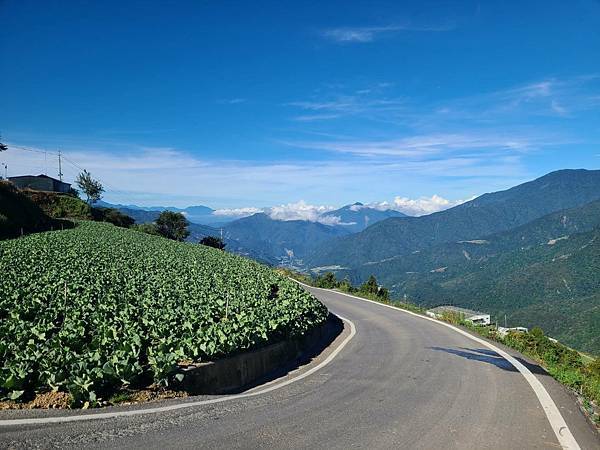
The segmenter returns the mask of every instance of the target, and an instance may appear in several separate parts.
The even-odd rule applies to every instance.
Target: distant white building
[[[466,320],[471,322],[477,325],[491,325],[491,318],[490,314],[488,314],[467,309],[453,306],[445,305],[446,306],[441,306],[431,309],[425,313],[431,317],[439,318],[445,313],[452,313],[457,314],[461,316]]]
[[[497,330],[498,334],[502,337],[505,337],[509,332],[518,333],[528,333],[528,328],[524,327],[511,327],[505,328],[507,327],[498,327]]]

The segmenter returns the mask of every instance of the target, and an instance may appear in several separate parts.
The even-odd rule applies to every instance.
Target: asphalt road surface
[[[506,360],[488,348],[445,326],[398,311],[328,291],[311,289],[334,313],[353,321],[357,333],[330,363],[301,380],[264,394],[218,403],[152,414],[81,422],[0,427],[0,447],[17,448],[23,447],[166,448],[313,448],[342,449],[352,448],[461,449],[557,449],[561,445],[535,392],[522,374]],[[529,365],[550,395],[578,445],[585,449],[600,449],[598,435],[579,410],[573,397],[540,369]],[[195,399],[164,401],[151,406],[174,405]],[[522,357],[512,351],[502,348],[526,363]]]

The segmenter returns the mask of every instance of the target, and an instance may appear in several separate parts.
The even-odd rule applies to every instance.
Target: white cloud
[[[350,203],[364,197],[381,198],[397,189],[397,180],[402,179],[404,187],[412,192],[421,188],[424,179],[441,180],[440,189],[456,189],[460,192],[467,188],[461,179],[465,177],[477,177],[477,185],[487,190],[505,188],[531,178],[524,169],[518,155],[511,157],[486,154],[445,158],[423,159],[367,159],[357,162],[355,158],[328,160],[308,159],[303,161],[285,162],[272,161],[268,162],[228,160],[204,160],[188,153],[169,148],[146,148],[131,146],[115,149],[111,152],[91,150],[84,147],[70,149],[64,146],[63,172],[65,181],[72,182],[82,167],[86,168],[103,183],[106,189],[105,199],[109,202],[150,206],[159,204],[182,207],[193,205],[208,205],[221,210],[223,215],[250,214],[266,210],[259,208],[228,212],[225,208],[233,209],[255,200],[267,205],[279,204],[277,217],[315,217],[316,213],[306,213],[311,207],[285,207],[287,201],[301,193],[306,197],[322,201],[305,203],[318,210],[327,210],[331,208],[313,205]],[[0,161],[8,164],[9,176],[45,173],[55,177],[58,171],[57,158],[51,154],[45,158],[40,148],[32,148],[27,152],[9,144],[9,150],[0,154]]]
[[[423,197],[416,199],[411,199],[399,196],[395,197],[393,204],[393,209],[397,210],[411,216],[418,216],[425,215],[451,208],[469,200],[449,200],[435,194],[430,197]]]
[[[370,208],[382,211],[391,210],[399,211],[411,216],[418,216],[425,215],[451,208],[469,200],[449,200],[435,194],[430,197],[422,197],[415,199],[411,199],[406,197],[396,196],[392,203],[387,201],[377,202],[373,202],[366,205],[352,205],[350,209],[354,211],[358,211],[365,208]],[[472,200],[474,197],[468,199]]]
[[[331,226],[336,225],[351,225],[341,221],[340,217],[336,216],[321,216],[324,214],[337,208],[331,206],[317,205],[312,205],[302,200],[298,201],[299,202],[283,204],[271,207],[260,208],[252,207],[247,207],[215,210],[212,215],[228,217],[235,217],[239,218],[246,217],[259,213],[266,213],[271,219],[282,221],[300,220],[320,223]]]
[[[285,221],[292,220],[305,220],[313,222],[323,222],[329,225],[335,224],[335,218],[328,218],[330,217],[321,218],[320,215],[327,212],[335,209],[335,207],[319,205],[311,205],[302,200],[295,203],[290,203],[272,207],[268,209],[268,214],[272,219]]]
[[[239,218],[246,217],[259,213],[264,212],[264,209],[257,208],[253,207],[246,207],[242,208],[227,208],[214,210],[212,214],[218,216],[231,217],[235,217]]]
[[[295,203],[284,204],[277,206],[262,208],[251,207],[216,210],[213,214],[217,215],[235,217],[244,217],[259,213],[265,213],[272,219],[281,221],[300,220],[320,223],[332,226],[354,225],[354,222],[342,222],[340,216],[330,215],[322,215],[338,208],[332,206],[312,205],[301,200]],[[402,212],[410,216],[421,216],[451,208],[474,198],[466,200],[449,200],[435,194],[430,197],[422,197],[415,199],[398,196],[391,202],[386,201],[374,202],[364,205],[351,205],[349,210],[356,211],[367,208],[375,209],[380,211],[393,210]]]

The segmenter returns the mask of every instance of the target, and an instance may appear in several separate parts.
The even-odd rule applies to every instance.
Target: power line
[[[10,145],[10,148],[13,148],[31,152],[36,153],[47,155],[47,154],[55,156],[59,158],[59,177],[62,182],[62,173],[61,160],[64,160],[71,164],[74,167],[81,171],[87,170],[69,158],[66,157],[64,153],[60,149],[57,153],[49,151],[33,149],[25,147],[14,145]],[[112,191],[118,192],[118,191],[102,180],[100,178],[96,177],[101,183]]]

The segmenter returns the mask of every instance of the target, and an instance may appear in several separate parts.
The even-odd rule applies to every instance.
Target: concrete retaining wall
[[[343,329],[342,321],[331,313],[324,324],[314,328],[302,337],[272,344],[259,349],[218,360],[184,368],[180,372],[185,376],[182,381],[183,389],[194,394],[218,394],[238,392],[278,371],[286,371],[298,365],[302,359],[308,359],[313,354],[317,354],[331,343]]]

